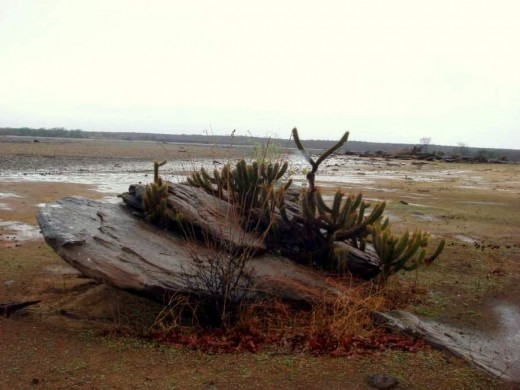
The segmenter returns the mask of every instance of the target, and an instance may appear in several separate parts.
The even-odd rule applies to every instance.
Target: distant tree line
[[[24,127],[22,128],[0,128],[0,136],[54,137],[64,138],[105,139],[136,141],[144,141],[190,143],[214,145],[227,145],[254,146],[261,144],[272,144],[284,148],[294,147],[289,139],[257,137],[249,136],[228,135],[194,134],[172,134],[125,132],[103,132],[85,131],[80,129],[68,130],[62,127],[36,129]],[[421,137],[418,145],[369,142],[359,141],[349,141],[345,146],[349,152],[377,154],[375,155],[407,153],[415,154],[423,152],[445,156],[463,156],[472,157],[483,162],[493,159],[516,161],[520,161],[520,150],[508,149],[486,149],[469,147],[464,143],[460,143],[456,146],[434,145],[430,137]],[[328,140],[312,140],[304,140],[309,149],[324,150],[330,148],[335,142]]]
[[[0,128],[0,135],[24,136],[35,137],[48,137],[71,138],[89,138],[89,132],[84,131],[79,129],[73,130],[68,130],[62,127],[51,128],[49,129],[42,128],[36,129],[24,127],[22,128]]]

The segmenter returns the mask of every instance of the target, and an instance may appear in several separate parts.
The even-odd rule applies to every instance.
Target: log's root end
[[[17,311],[31,305],[37,304],[38,303],[42,301],[38,300],[37,300],[35,301],[14,302],[4,303],[0,303],[0,316],[7,318]]]

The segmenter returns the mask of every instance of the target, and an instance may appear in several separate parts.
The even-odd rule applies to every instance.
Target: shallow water
[[[148,162],[141,162],[137,161],[118,164],[110,164],[106,165],[94,164],[87,166],[78,167],[73,165],[66,168],[54,170],[32,170],[28,172],[22,172],[10,170],[4,171],[0,173],[0,182],[50,182],[80,184],[92,185],[94,189],[100,192],[110,194],[118,194],[128,190],[129,185],[139,183],[147,183],[153,181],[153,165]],[[185,172],[194,170],[189,167],[194,163],[185,161],[178,161],[168,164],[160,168],[160,175],[167,180],[175,182],[180,180],[185,177]],[[200,161],[201,164],[207,167],[211,161]]]
[[[20,197],[19,195],[12,193],[4,193],[0,192],[0,199],[4,198],[15,197]]]
[[[421,221],[430,222],[436,221],[439,220],[435,217],[431,215],[427,215],[419,212],[412,212],[411,215],[416,219]]]
[[[478,241],[476,239],[460,234],[457,235],[455,235],[454,238],[458,240],[466,243],[470,243],[472,244]]]
[[[129,185],[139,183],[147,183],[153,181],[153,165],[150,161],[124,160],[98,160],[92,158],[76,160],[72,159],[63,162],[46,159],[43,163],[36,159],[24,163],[22,168],[7,166],[0,171],[0,182],[57,182],[92,185],[95,190],[108,194],[114,195],[126,191]],[[317,174],[317,183],[326,187],[362,186],[366,188],[384,192],[393,190],[381,188],[377,188],[376,183],[382,180],[406,180],[418,182],[434,182],[446,180],[450,176],[462,176],[466,171],[458,170],[430,170],[416,169],[406,172],[400,172],[393,169],[388,169],[388,163],[383,160],[362,159],[344,156],[333,156],[320,167]],[[159,169],[161,176],[167,180],[174,182],[182,181],[188,173],[199,170],[201,166],[211,170],[222,167],[224,161],[218,161],[208,158],[194,160],[190,159],[170,161]],[[287,156],[290,165],[289,170],[296,184],[306,184],[305,174],[310,170],[310,165],[298,154]],[[0,197],[18,196],[11,193],[0,193]],[[472,176],[470,184],[479,182],[480,178]],[[411,167],[412,163],[404,163],[401,165]]]
[[[39,228],[35,226],[16,221],[6,221],[0,220],[0,240],[7,241],[16,241],[35,240],[43,238]]]
[[[505,203],[486,201],[457,201],[457,203],[471,204],[476,205],[483,205],[488,206],[486,205],[495,206],[503,206],[507,205]]]

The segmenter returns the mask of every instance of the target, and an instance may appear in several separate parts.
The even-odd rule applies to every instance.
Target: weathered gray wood
[[[121,205],[107,204],[76,197],[69,197],[47,205],[38,212],[37,219],[46,242],[67,262],[86,276],[126,290],[133,291],[160,300],[174,292],[193,293],[186,276],[193,272],[193,253],[204,255],[213,250],[186,240],[177,235],[166,232],[132,215],[131,210]],[[326,293],[334,293],[334,289],[328,285],[325,278],[319,274],[282,257],[263,255],[248,260],[247,267],[252,271],[255,287],[255,294],[275,295],[292,300],[308,300],[321,296]]]
[[[347,260],[347,271],[353,275],[367,280],[371,279],[378,275],[381,271],[381,262],[375,253],[368,251],[362,251],[344,242],[336,242],[333,244],[346,252],[348,257]]]
[[[0,303],[0,315],[4,316],[5,317],[9,317],[14,313],[17,311],[22,309],[28,306],[36,304],[40,302],[38,299],[34,301],[13,302],[5,303]]]
[[[265,247],[253,232],[245,232],[240,225],[238,213],[230,204],[207,193],[203,189],[190,186],[186,184],[169,185],[168,204],[171,210],[179,211],[183,217],[218,241],[223,241],[234,247],[244,250],[252,248],[256,254],[264,251]],[[301,237],[295,236],[295,231],[302,230],[302,222],[299,216],[298,207],[296,203],[297,193],[291,191],[285,203],[287,215],[294,225],[289,226],[277,211],[275,216],[276,222],[279,227],[278,234],[282,236],[276,246],[289,257],[298,258],[299,245]],[[369,251],[364,252],[344,242],[336,242],[335,244],[347,253],[347,269],[353,276],[367,280],[379,275],[381,268],[381,263],[376,254]],[[139,212],[143,212],[142,199],[145,192],[145,185],[131,185],[128,192],[121,195],[124,201],[131,207]],[[259,220],[263,218],[263,214],[258,210],[252,210],[251,220]],[[291,255],[296,246],[296,251]]]
[[[466,329],[462,330],[432,321],[426,321],[410,313],[402,311],[395,311],[388,313],[381,313],[377,312],[373,314],[374,320],[394,330],[423,339],[434,348],[449,352],[498,377],[516,383],[520,383],[520,348],[518,342],[520,335],[517,322],[507,334],[490,336]]]
[[[234,249],[245,250],[251,250],[255,253],[263,253],[266,249],[260,236],[253,232],[247,232],[241,227],[237,210],[231,204],[209,194],[202,189],[183,184],[175,184],[168,187],[169,194],[167,204],[173,215],[178,214],[196,228],[213,238],[214,240]],[[128,192],[121,195],[124,201],[131,207],[139,211],[143,211],[142,200],[145,193],[145,185],[131,185]]]

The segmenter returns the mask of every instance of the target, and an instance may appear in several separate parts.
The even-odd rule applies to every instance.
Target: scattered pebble
[[[367,384],[372,388],[385,390],[386,389],[391,389],[395,388],[398,384],[398,380],[394,377],[387,374],[381,373],[369,375],[366,379]]]

